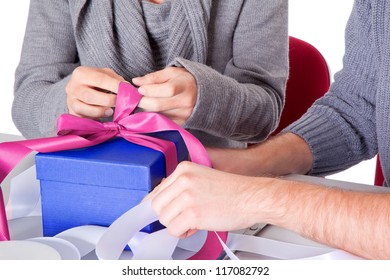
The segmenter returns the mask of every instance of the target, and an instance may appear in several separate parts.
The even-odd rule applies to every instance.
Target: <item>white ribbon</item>
[[[42,228],[40,213],[36,206],[40,204],[39,183],[35,178],[35,167],[33,166],[11,180],[12,187],[7,205],[7,214],[12,212],[12,217],[9,221],[12,240],[0,242],[0,259],[130,259],[137,260],[146,259],[155,260],[178,259],[186,259],[192,256],[203,246],[207,235],[207,231],[199,231],[191,237],[184,239],[179,239],[172,236],[165,229],[149,234],[140,232],[141,229],[158,219],[151,206],[149,201],[144,202],[131,209],[113,222],[110,227],[90,226],[83,226],[69,229],[53,237],[45,237],[39,236]],[[244,235],[230,232],[226,244],[218,237],[226,253],[230,259],[238,259],[232,251],[239,251],[257,254],[269,259],[361,259],[344,251],[326,247],[321,247],[289,243],[253,236]],[[132,251],[124,249],[127,244]],[[26,232],[34,234],[26,237]],[[26,227],[30,228],[26,231]]]

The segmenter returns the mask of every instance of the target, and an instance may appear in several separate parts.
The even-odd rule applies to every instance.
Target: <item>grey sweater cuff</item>
[[[335,173],[345,169],[351,166],[351,152],[347,143],[347,139],[343,133],[343,125],[338,122],[337,117],[333,118],[331,114],[323,112],[324,108],[315,107],[316,110],[312,107],[302,118],[285,128],[282,132],[291,132],[303,138],[308,144],[312,152],[314,160],[312,168],[309,173],[310,175],[323,176]]]
[[[170,66],[184,67],[195,77],[197,84],[197,99],[196,104],[191,115],[184,125],[185,128],[200,130],[219,136],[224,136],[217,132],[221,129],[220,120],[222,115],[227,118],[237,115],[233,112],[227,114],[223,114],[226,108],[230,107],[232,111],[234,111],[234,106],[227,104],[222,104],[226,98],[216,96],[217,94],[223,95],[224,93],[223,89],[224,85],[217,84],[219,79],[217,76],[221,74],[214,70],[206,68],[202,64],[200,67],[198,63],[181,58],[177,58],[172,62]],[[224,129],[226,135],[231,135],[233,126]],[[234,123],[234,120],[224,120],[228,123]]]
[[[71,77],[69,76],[52,86],[51,90],[46,94],[50,94],[50,98],[44,98],[44,103],[42,107],[41,114],[41,121],[39,125],[42,135],[57,135],[57,120],[60,115],[65,114],[69,112],[67,105],[67,95],[65,91],[66,85]],[[49,114],[42,111],[47,110]]]
[[[49,86],[45,85],[41,86],[39,85],[29,91],[35,94],[21,94],[15,97],[18,98],[25,98],[24,102],[14,102],[13,113],[13,119],[18,129],[22,132],[24,137],[29,138],[38,138],[42,137],[55,136],[57,132],[57,119],[61,114],[68,113],[66,98],[65,87],[68,81],[69,77]],[[27,108],[31,108],[30,114],[22,114],[19,112],[24,112]]]

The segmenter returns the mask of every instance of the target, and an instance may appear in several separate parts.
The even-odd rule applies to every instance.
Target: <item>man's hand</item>
[[[198,230],[209,230],[226,231],[245,228],[258,222],[258,205],[260,200],[258,196],[261,192],[258,185],[254,182],[267,179],[254,178],[240,176],[219,171],[189,162],[183,162],[178,165],[175,171],[158,186],[154,190],[146,199],[151,199],[153,209],[155,210],[159,217],[160,222],[166,226],[172,235],[182,237],[187,237]]]

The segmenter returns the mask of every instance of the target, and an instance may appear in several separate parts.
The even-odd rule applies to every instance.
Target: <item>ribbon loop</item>
[[[140,100],[141,100],[142,96],[135,87],[134,87],[130,84],[125,82],[121,82],[119,86],[118,94],[115,108],[114,116],[113,120],[117,122],[122,119],[132,114],[138,105]],[[120,92],[125,92],[129,94],[124,95]]]

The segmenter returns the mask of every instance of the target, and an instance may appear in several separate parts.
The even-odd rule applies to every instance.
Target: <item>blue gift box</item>
[[[161,152],[129,142],[121,138],[116,138],[104,143],[91,147],[80,149],[49,153],[37,153],[36,158],[37,177],[40,181],[41,189],[42,215],[43,231],[44,236],[53,236],[67,229],[83,225],[95,225],[108,226],[125,212],[139,203],[165,176],[165,158]],[[180,134],[176,131],[157,132],[149,135],[173,142],[177,147],[178,162],[188,159],[188,152]],[[156,222],[142,229],[146,232],[152,232],[162,228],[161,224]]]

